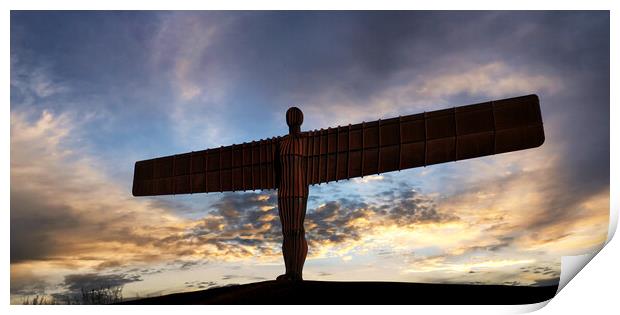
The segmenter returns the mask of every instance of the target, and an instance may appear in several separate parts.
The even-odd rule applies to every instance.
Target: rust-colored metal
[[[308,186],[318,184],[369,175],[532,148],[542,145],[545,138],[538,97],[534,94],[519,97],[446,109],[352,125],[302,132],[303,112],[295,107],[290,108],[285,115],[289,129],[288,135],[246,143],[135,162],[133,196],[145,196],[243,190],[278,190],[278,205],[284,240],[282,249],[287,272],[278,279],[301,280],[303,266],[307,252],[307,244],[303,225],[308,195]]]

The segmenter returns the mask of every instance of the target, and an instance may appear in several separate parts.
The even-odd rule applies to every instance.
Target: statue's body
[[[278,150],[279,154],[280,175],[278,189],[278,204],[280,221],[282,225],[283,241],[282,249],[285,263],[286,273],[277,279],[302,280],[302,271],[308,249],[305,237],[304,221],[309,190],[305,176],[307,168],[304,147],[304,139],[300,131],[300,126],[303,121],[303,114],[298,108],[294,107],[287,111],[287,120],[290,130],[289,134],[282,139]]]

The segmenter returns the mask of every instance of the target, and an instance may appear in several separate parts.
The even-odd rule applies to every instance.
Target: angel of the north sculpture
[[[289,107],[285,117],[290,130],[287,135],[251,142],[140,161],[135,164],[133,196],[144,196],[277,189],[278,209],[283,235],[282,249],[286,272],[276,278],[280,280],[302,280],[302,271],[308,249],[305,237],[304,221],[310,185],[393,171],[532,148],[542,145],[545,139],[538,97],[534,94],[519,97],[463,106],[345,126],[302,132],[303,112],[297,107]]]

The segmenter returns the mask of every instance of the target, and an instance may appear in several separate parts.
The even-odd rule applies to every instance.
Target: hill
[[[200,291],[172,294],[163,296],[127,301],[120,304],[138,304],[142,305],[151,304],[260,304],[350,304],[405,304],[409,305],[420,304],[449,304],[453,305],[468,304],[530,304],[544,301],[553,297],[557,290],[557,286],[545,286],[541,287],[525,286],[446,284],[433,284],[390,282],[343,282],[309,281],[296,282],[280,281],[265,281],[254,283],[215,288]]]

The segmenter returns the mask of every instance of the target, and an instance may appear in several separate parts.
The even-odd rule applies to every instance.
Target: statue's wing
[[[273,138],[264,140],[204,150],[140,161],[135,164],[133,187],[132,191],[134,196],[145,196],[179,194],[248,190],[267,189],[275,189],[277,183],[274,170],[277,144],[280,138]]]
[[[310,185],[399,170],[538,147],[543,144],[545,138],[538,97],[534,95],[524,96],[394,118],[307,132],[305,141],[308,166],[307,181]]]

